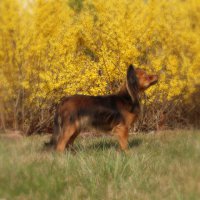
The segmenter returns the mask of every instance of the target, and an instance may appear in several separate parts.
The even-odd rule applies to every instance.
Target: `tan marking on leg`
[[[74,132],[72,136],[70,138],[66,145],[67,150],[68,148],[73,149],[73,145],[74,141],[79,134],[81,132],[77,131],[75,132]]]
[[[71,137],[76,131],[76,129],[75,125],[68,125],[68,127],[64,130],[63,134],[60,135],[58,141],[57,145],[56,146],[56,151],[61,152],[63,152],[65,149],[66,144],[67,144]]]
[[[119,143],[122,151],[126,151],[128,148],[128,127],[122,124],[118,124],[120,125],[116,126],[114,130],[118,138]]]

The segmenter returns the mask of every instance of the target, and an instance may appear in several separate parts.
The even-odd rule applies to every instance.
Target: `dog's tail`
[[[128,68],[127,72],[126,87],[129,94],[133,102],[138,99],[139,87],[138,78],[137,78],[135,70],[133,65],[131,64]]]
[[[61,134],[62,130],[62,119],[58,112],[56,111],[54,118],[54,131],[50,140],[50,141],[45,143],[45,147],[51,147],[56,145],[60,134]]]

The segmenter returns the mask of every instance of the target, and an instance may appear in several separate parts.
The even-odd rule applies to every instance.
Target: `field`
[[[35,199],[39,200],[52,199],[67,199],[71,200],[86,199],[110,199],[185,199],[187,200],[200,199],[200,131],[196,130],[179,130],[177,131],[167,131],[157,134],[145,134],[132,135],[129,140],[129,151],[126,155],[118,150],[118,142],[112,137],[79,137],[75,143],[76,153],[65,152],[64,154],[60,154],[53,152],[46,152],[41,149],[44,141],[48,140],[48,136],[34,136],[18,139],[13,139],[0,136],[0,200],[18,199],[22,200]]]

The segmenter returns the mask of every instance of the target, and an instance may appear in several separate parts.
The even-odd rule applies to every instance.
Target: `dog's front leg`
[[[127,126],[123,124],[120,124],[116,126],[114,130],[118,138],[119,143],[121,148],[121,150],[126,152],[128,148],[128,128]]]

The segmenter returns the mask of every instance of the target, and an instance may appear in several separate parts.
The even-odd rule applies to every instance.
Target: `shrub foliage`
[[[150,106],[149,112],[144,112],[140,127],[146,127],[158,125],[160,117],[163,113],[181,122],[187,117],[182,115],[182,110],[186,104],[189,109],[197,110],[198,102],[194,103],[195,94],[199,93],[200,77],[200,0],[121,0],[111,0],[107,1],[95,0],[36,0],[32,1],[2,0],[0,4],[0,90],[1,124],[2,128],[9,127],[21,129],[27,133],[38,131],[51,121],[53,107],[63,95],[69,95],[77,93],[95,95],[108,94],[116,91],[120,85],[124,81],[127,65],[132,63],[151,72],[159,74],[160,78],[159,84],[149,90],[144,100],[144,108]],[[148,119],[154,120],[149,124]]]

